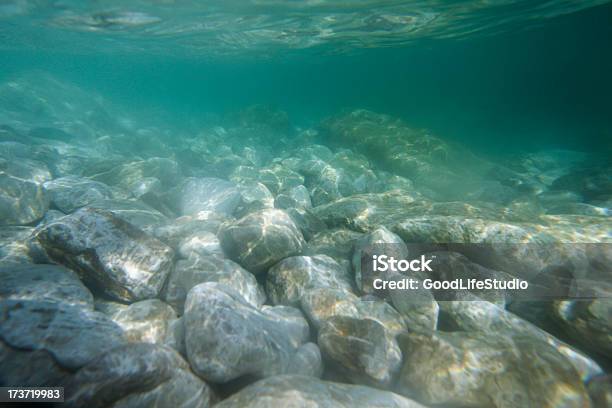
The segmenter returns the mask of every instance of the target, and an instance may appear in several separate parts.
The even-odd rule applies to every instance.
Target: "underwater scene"
[[[481,408],[612,407],[612,2],[601,0],[430,0],[0,0],[0,406],[151,408],[384,407]]]

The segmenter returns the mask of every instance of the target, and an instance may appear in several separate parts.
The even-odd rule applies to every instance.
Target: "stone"
[[[126,339],[131,342],[138,343],[148,343],[163,344],[166,338],[169,327],[177,317],[176,312],[168,305],[158,299],[147,299],[130,304],[128,307],[118,311],[112,315],[112,319],[117,325],[123,329]]]
[[[396,388],[397,392],[415,399],[427,405],[437,406],[514,407],[536,406],[541,407],[584,407],[590,404],[589,397],[580,377],[571,364],[553,347],[545,343],[522,337],[501,336],[497,334],[454,332],[432,332],[428,333],[408,333],[400,335],[399,340],[405,358]]]
[[[355,243],[363,234],[347,229],[342,228],[325,230],[312,237],[308,242],[304,250],[304,255],[327,255],[333,258],[340,263],[345,263],[350,267],[349,260],[352,255]]]
[[[252,213],[234,222],[225,224],[221,228],[218,235],[223,249],[227,256],[240,264],[251,272],[257,274],[262,273],[277,262],[287,257],[300,253],[304,245],[303,235],[287,213],[281,210],[273,209],[268,209]]]
[[[32,223],[43,217],[49,205],[49,200],[47,195],[41,185],[34,182],[12,176],[0,170],[0,225],[23,225]]]
[[[500,307],[490,302],[484,301],[472,294],[465,293],[460,300],[439,302],[440,309],[444,314],[445,318],[451,321],[454,327],[467,332],[498,333],[510,336],[521,336],[533,343],[546,343],[558,351],[559,355],[565,358],[583,380],[602,373],[601,367],[588,356],[527,321]]]
[[[266,290],[273,304],[281,304],[289,306],[298,306],[303,295],[310,290],[317,288],[330,288],[348,292],[352,292],[349,272],[331,258],[325,255],[316,255],[314,256],[297,256],[286,258],[269,269],[266,280]]]
[[[178,244],[178,255],[183,258],[189,258],[189,256],[193,254],[202,256],[213,255],[223,256],[223,251],[219,240],[214,233],[206,231],[196,231],[184,237]]]
[[[327,227],[324,222],[317,217],[311,210],[304,208],[290,208],[285,210],[294,222],[299,228],[303,235],[306,241],[310,240],[315,235],[320,232],[324,231]]]
[[[552,315],[555,321],[562,329],[565,334],[588,350],[612,358],[612,301],[611,297],[612,287],[608,282],[589,280],[577,280],[575,284],[578,290],[576,298],[560,299],[554,300],[550,307]]]
[[[321,408],[350,408],[360,406],[376,408],[424,408],[424,406],[409,399],[388,391],[384,391],[365,386],[344,384],[320,380],[316,378],[297,375],[280,375],[261,380],[245,388],[216,405],[217,408],[265,408],[275,406],[283,406],[300,407],[315,406]]]
[[[363,293],[371,294],[376,292],[373,286],[374,279],[379,278],[384,278],[386,274],[373,274],[372,261],[374,255],[378,256],[383,255],[397,259],[408,259],[408,248],[401,238],[384,227],[380,227],[360,238],[355,244],[352,256],[352,265],[355,276],[355,283],[357,288]],[[365,270],[366,274],[362,274]]]
[[[401,366],[402,354],[398,345],[394,338],[381,323],[371,319],[362,319],[345,316],[335,316],[326,320],[319,329],[318,338],[318,343],[324,357],[340,368],[354,383],[370,385],[383,388],[389,387],[392,383]]]
[[[302,360],[305,353],[300,353],[300,349],[309,339],[309,327],[299,310],[284,306],[266,307],[259,309],[244,300],[240,294],[227,286],[215,283],[202,283],[191,289],[185,303],[185,313],[183,318],[187,356],[194,371],[205,380],[217,383],[223,383],[247,375],[262,377],[286,373],[301,373],[302,369],[306,370],[314,364],[303,367],[296,363],[296,359]]]
[[[33,263],[32,255],[29,244],[31,235],[34,228],[30,227],[16,226],[7,226],[3,227],[0,227],[0,266],[16,265],[23,264]]]
[[[70,213],[77,209],[88,205],[100,200],[109,199],[113,198],[113,193],[110,187],[102,183],[88,179],[74,176],[68,176],[48,181],[43,184],[45,190],[49,193],[51,204],[64,213]]]
[[[349,317],[363,320],[368,319],[374,320],[378,322],[390,333],[394,336],[407,329],[407,327],[402,316],[390,305],[387,302],[379,300],[363,300],[352,294],[342,290],[327,288],[319,288],[308,291],[301,298],[300,306],[308,318],[314,329],[318,329],[323,325],[325,321],[335,316]]]
[[[180,215],[193,215],[203,211],[212,211],[228,215],[231,215],[241,202],[241,195],[239,190],[236,185],[228,181],[216,178],[188,178],[176,192],[176,206]]]
[[[2,284],[0,288],[0,301],[7,300],[21,300],[42,301],[62,303],[79,306],[85,309],[93,309],[93,297],[91,293],[81,282],[76,274],[72,271],[63,267],[54,265],[41,265],[27,264],[4,267],[0,267],[0,280]]]
[[[157,297],[173,265],[174,254],[171,248],[109,212],[97,209],[84,208],[44,226],[36,235],[36,239],[40,242],[50,258],[78,272],[87,286],[91,289],[100,291],[115,299],[127,302]]]
[[[146,228],[150,230],[158,225],[163,224],[167,221],[167,217],[156,209],[139,200],[129,199],[105,199],[98,200],[87,205],[88,208],[93,208],[111,212],[118,217],[140,228]]]
[[[151,178],[157,179],[165,186],[169,187],[174,185],[180,180],[180,172],[178,163],[171,159],[158,157],[153,157],[145,160],[135,161],[127,163],[111,168],[107,171],[90,175],[93,180],[102,182],[110,185],[119,187],[126,191],[133,191],[137,190],[142,181]]]
[[[279,193],[274,200],[274,207],[280,209],[299,208],[303,208],[308,209],[312,208],[312,204],[310,196],[308,191],[304,185],[298,185],[288,190]]]
[[[0,302],[0,375],[3,384],[17,384],[21,386],[62,386],[67,375],[91,361],[97,356],[115,347],[125,343],[122,331],[115,323],[102,314],[82,307],[60,302],[51,302],[35,300],[5,300]]]
[[[164,296],[165,300],[177,310],[180,315],[183,311],[183,306],[188,292],[195,286],[201,283],[208,282],[222,283],[229,286],[239,293],[244,299],[256,307],[260,307],[264,302],[266,297],[264,292],[253,275],[231,260],[216,256],[202,256],[194,255],[185,260],[179,260],[169,277],[166,286]]]
[[[119,346],[100,356],[78,370],[65,385],[65,405],[69,407],[83,407],[102,408],[110,406],[117,408],[122,407],[160,407],[205,408],[210,406],[214,400],[214,394],[210,387],[191,372],[188,365],[177,352],[167,347],[142,343]]]

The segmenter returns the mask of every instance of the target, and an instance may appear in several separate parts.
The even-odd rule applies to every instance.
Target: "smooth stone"
[[[281,210],[273,209],[268,209],[252,213],[234,222],[225,224],[221,228],[218,235],[225,253],[232,259],[240,264],[252,273],[260,274],[279,261],[285,258],[300,253],[304,245],[303,235],[287,213]]]
[[[206,231],[196,231],[184,237],[178,244],[178,255],[183,258],[189,258],[189,256],[193,254],[202,256],[213,255],[223,256],[223,251],[219,240],[214,233]]]
[[[49,206],[49,200],[48,196],[40,184],[27,180],[12,176],[0,170],[0,225],[20,225],[29,224],[43,217]]]
[[[384,227],[380,227],[360,238],[355,244],[352,257],[352,265],[355,276],[355,283],[357,288],[363,293],[370,294],[380,292],[373,288],[373,282],[375,278],[385,278],[387,274],[373,274],[372,260],[374,255],[385,255],[389,257],[393,257],[398,260],[407,259],[409,254],[407,246],[401,239],[401,238]],[[362,263],[365,264],[362,270]],[[362,271],[366,271],[365,275]]]
[[[110,187],[102,183],[85,178],[73,176],[68,176],[48,181],[43,184],[44,187],[49,194],[51,200],[51,204],[64,213],[70,213],[77,209],[88,205],[100,200],[109,199],[113,198],[113,193]]]
[[[589,397],[580,377],[571,364],[553,347],[545,343],[520,336],[512,337],[495,334],[455,332],[432,332],[428,333],[408,333],[400,335],[399,340],[404,356],[403,365],[396,388],[397,392],[415,399],[427,405],[438,406],[502,407],[588,407],[590,403]]]
[[[33,263],[32,255],[30,245],[30,239],[34,228],[30,227],[14,226],[7,226],[3,227],[0,227],[0,266],[4,266],[26,264]]]
[[[259,309],[244,300],[240,294],[227,286],[215,283],[204,283],[196,286],[190,290],[185,303],[185,313],[183,318],[187,356],[194,371],[205,380],[217,383],[223,383],[247,375],[262,377],[286,373],[303,373],[311,368],[313,364],[302,365],[296,364],[296,360],[303,360],[303,356],[310,353],[300,353],[300,349],[307,343],[309,335],[309,327],[299,310],[284,306],[266,307]]]
[[[347,270],[340,265],[332,258],[325,255],[316,255],[314,256],[297,256],[286,258],[269,269],[266,282],[266,291],[273,304],[281,304],[289,306],[298,306],[302,296],[310,290],[317,288],[331,288],[352,293],[350,276]]]
[[[147,343],[163,344],[167,337],[169,328],[172,323],[177,317],[176,313],[172,307],[158,299],[149,299],[132,303],[127,307],[117,311],[112,315],[111,319],[123,329],[126,338],[129,342],[140,343],[140,342]]]
[[[117,347],[102,355],[78,370],[65,384],[66,406],[100,408],[111,406],[115,408],[126,407],[142,407],[163,408],[172,407],[189,408],[193,407],[202,408],[210,407],[215,397],[210,387],[191,372],[188,365],[178,353],[170,348],[146,343],[136,343]]]
[[[84,208],[44,226],[35,236],[47,252],[48,256],[57,262],[62,263],[79,273],[87,286],[101,291],[115,299],[127,302],[157,297],[161,290],[167,277],[173,266],[174,254],[171,248],[107,211],[89,208]]]
[[[391,392],[379,390],[371,387],[338,383],[320,380],[316,378],[297,375],[280,375],[261,380],[243,389],[217,404],[216,408],[265,408],[279,406],[287,406],[289,401],[291,407],[344,408],[351,408],[359,406],[377,408],[424,408],[424,406],[407,398]]]
[[[402,354],[398,345],[394,338],[381,323],[371,319],[362,319],[344,316],[335,316],[326,320],[319,329],[318,338],[318,343],[324,357],[340,368],[354,383],[370,385],[383,388],[389,387],[392,383],[401,366]]]
[[[185,260],[179,260],[176,264],[168,279],[165,290],[164,299],[182,315],[186,295],[193,287],[201,283],[214,282],[226,284],[242,295],[244,300],[259,308],[264,302],[266,297],[264,292],[253,275],[231,260],[216,256],[202,256],[194,255]]]
[[[179,189],[177,193],[177,206],[178,212],[182,215],[194,215],[201,211],[212,211],[228,215],[231,215],[241,202],[241,195],[239,190],[236,185],[228,181],[216,178],[188,178]]]
[[[93,309],[93,297],[91,293],[81,282],[75,272],[57,265],[18,265],[0,268],[0,280],[2,284],[0,288],[0,300],[23,300],[55,302],[78,306],[87,309]]]
[[[14,300],[3,300],[0,304],[0,374],[3,384],[11,384],[23,386],[44,386],[63,385],[65,376],[86,364],[99,355],[125,342],[121,328],[104,315],[86,308],[57,302]]]
[[[286,191],[280,192],[276,197],[274,201],[274,207],[279,209],[300,208],[310,209],[312,206],[310,195],[306,187],[302,185],[292,187],[292,188]]]
[[[545,343],[558,351],[559,355],[566,359],[583,381],[602,373],[601,367],[593,360],[583,353],[529,322],[490,302],[482,300],[472,294],[464,293],[461,300],[439,302],[441,312],[451,321],[455,327],[467,332],[498,333],[510,336],[521,336],[533,343]]]
[[[377,321],[392,335],[396,335],[407,329],[404,319],[394,308],[385,301],[377,300],[363,300],[352,294],[342,290],[327,288],[319,288],[308,291],[302,296],[300,306],[308,318],[314,329],[318,329],[323,325],[325,321],[335,316],[349,317],[359,319],[369,319]]]

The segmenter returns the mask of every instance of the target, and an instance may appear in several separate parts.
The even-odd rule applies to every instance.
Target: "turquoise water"
[[[286,406],[509,407],[612,407],[612,221],[612,3],[601,0],[578,1],[180,0],[84,1],[0,0],[0,386],[57,386],[65,388],[66,407],[259,407]],[[369,271],[372,255],[432,261],[433,272],[408,270],[406,280],[445,282],[460,279],[529,283],[532,291],[462,288],[379,289],[373,279],[399,280],[398,276]]]

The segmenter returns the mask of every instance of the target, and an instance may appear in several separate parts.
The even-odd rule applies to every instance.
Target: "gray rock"
[[[214,233],[206,231],[196,231],[184,237],[178,244],[178,255],[183,258],[187,258],[193,254],[202,256],[213,255],[223,256],[223,251],[220,242]]]
[[[62,385],[66,375],[88,363],[97,356],[125,342],[121,329],[104,315],[82,307],[55,302],[12,300],[0,301],[0,376],[5,384],[17,384],[24,386]]]
[[[170,246],[178,250],[181,244],[186,238],[207,232],[216,234],[222,224],[228,220],[227,216],[214,212],[201,212],[196,216],[183,216],[154,227],[150,229],[154,236]]]
[[[315,215],[311,210],[304,208],[290,208],[285,210],[287,213],[298,227],[307,241],[311,239],[313,236],[327,228],[326,224]]]
[[[474,295],[465,293],[463,300],[447,301],[439,302],[440,308],[448,319],[452,321],[455,327],[468,332],[501,333],[510,336],[519,335],[534,343],[546,343],[558,351],[560,356],[566,359],[580,377],[585,380],[595,375],[601,374],[602,370],[596,362],[586,355],[558,339],[547,332],[490,302],[480,300]]]
[[[215,282],[227,285],[239,293],[248,302],[256,307],[260,307],[264,303],[266,296],[253,275],[234,262],[219,256],[203,256],[193,255],[187,259],[178,261],[167,282],[164,296],[165,300],[181,314],[187,293],[196,285],[206,282]]]
[[[84,208],[44,226],[35,236],[51,259],[68,266],[78,272],[88,287],[95,287],[113,298],[124,301],[133,301],[156,297],[159,293],[172,267],[174,255],[172,249],[137,228],[106,211],[89,208]]]
[[[592,379],[587,385],[590,396],[593,404],[593,408],[607,408],[612,406],[612,379],[609,375],[596,378]]]
[[[281,209],[298,208],[303,208],[308,209],[312,208],[312,204],[310,196],[308,191],[305,186],[299,185],[292,188],[286,191],[280,192],[276,197],[274,201],[274,207]]]
[[[296,359],[302,360],[305,353],[299,351],[307,341],[309,336],[308,324],[297,309],[282,306],[266,307],[260,310],[244,300],[236,291],[224,285],[215,283],[203,283],[192,288],[187,297],[183,321],[185,328],[185,340],[188,359],[195,372],[204,379],[214,382],[223,383],[245,375],[263,377],[285,373],[295,370],[300,373],[304,370],[308,371],[313,364],[302,367],[296,363]]]
[[[373,255],[385,255],[399,259],[408,259],[408,248],[401,238],[384,227],[381,227],[360,238],[355,244],[352,257],[352,265],[355,276],[355,282],[356,286],[361,292],[370,294],[376,292],[373,286],[374,279],[384,277],[379,273],[373,275],[372,260]],[[364,267],[362,271],[362,263],[364,263]]]
[[[93,296],[81,282],[74,272],[63,267],[54,265],[16,265],[0,268],[0,280],[3,284],[0,288],[0,300],[26,300],[56,302],[79,306],[85,309],[93,309]]]
[[[178,164],[173,160],[166,158],[154,157],[148,159],[127,163],[114,167],[107,171],[91,175],[92,179],[114,186],[120,187],[126,191],[132,191],[137,190],[142,181],[149,178],[156,178],[165,186],[172,186],[177,183],[180,177],[180,172]]]
[[[176,351],[166,347],[150,344],[138,343],[117,347],[85,365],[65,384],[66,407],[117,407],[192,407],[205,408],[211,405],[214,395],[209,386],[191,373],[188,365]]]
[[[245,388],[216,405],[219,408],[264,408],[280,406],[286,406],[289,401],[291,407],[350,408],[360,406],[378,408],[424,408],[423,406],[409,399],[393,393],[365,386],[353,385],[322,381],[316,378],[296,375],[281,375],[261,380]]]
[[[298,306],[302,296],[310,290],[317,288],[328,288],[341,290],[351,293],[352,289],[348,271],[331,258],[325,255],[318,255],[314,256],[295,256],[284,259],[268,270],[266,284],[266,290],[273,304],[281,304],[289,306]]]
[[[0,170],[0,225],[21,225],[31,223],[41,218],[49,207],[49,200],[47,195],[40,184],[30,181],[12,176]]]
[[[587,280],[577,280],[575,283],[579,292],[575,298],[555,300],[551,306],[552,315],[557,324],[561,326],[565,334],[588,350],[612,357],[612,286],[607,282]]]
[[[224,224],[221,228],[218,235],[225,253],[231,258],[253,273],[257,274],[263,272],[280,260],[299,253],[303,248],[304,240],[301,232],[288,215],[283,210],[267,209],[250,214],[232,223]]]
[[[393,307],[386,302],[378,300],[363,300],[352,294],[342,290],[327,288],[319,288],[308,291],[301,298],[301,308],[304,312],[315,329],[321,328],[325,321],[335,316],[349,317],[359,319],[369,319],[377,321],[392,335],[396,335],[407,328],[403,318]]]
[[[389,387],[392,383],[401,366],[402,354],[398,345],[394,338],[381,323],[371,319],[362,319],[344,316],[335,316],[326,320],[320,328],[318,336],[318,343],[324,356],[341,369],[353,382],[385,388]]]
[[[112,315],[112,319],[117,325],[123,329],[125,336],[128,341],[138,343],[142,342],[147,343],[163,344],[167,338],[169,328],[177,317],[176,312],[167,304],[157,299],[149,299],[133,303],[124,309],[118,311]]]
[[[52,204],[64,213],[70,213],[77,209],[88,205],[100,200],[109,199],[113,197],[111,188],[102,183],[88,179],[74,176],[68,176],[44,182],[43,186],[49,194]]]
[[[241,195],[239,190],[233,183],[217,178],[188,178],[179,189],[177,200],[176,198],[178,212],[183,215],[193,215],[203,211],[212,211],[230,215],[232,214],[241,201]]]
[[[548,407],[585,407],[590,405],[589,396],[578,374],[570,363],[556,350],[548,344],[523,337],[512,337],[493,334],[456,332],[452,333],[433,332],[429,333],[407,333],[400,336],[400,345],[404,354],[404,362],[397,385],[397,392],[408,395],[427,405],[486,407],[525,407],[529,406]]]
[[[138,200],[126,199],[103,199],[88,204],[87,208],[94,208],[111,212],[118,217],[140,228],[144,228],[151,229],[158,225],[163,224],[167,221],[167,217],[154,208]]]
[[[322,231],[311,238],[304,249],[304,255],[327,255],[333,258],[341,264],[345,264],[350,268],[350,258],[353,252],[354,245],[363,234],[347,229],[340,228]]]
[[[32,255],[29,244],[32,232],[34,229],[30,227],[12,226],[8,226],[4,227],[0,227],[0,266],[17,265],[22,264],[33,263]]]

